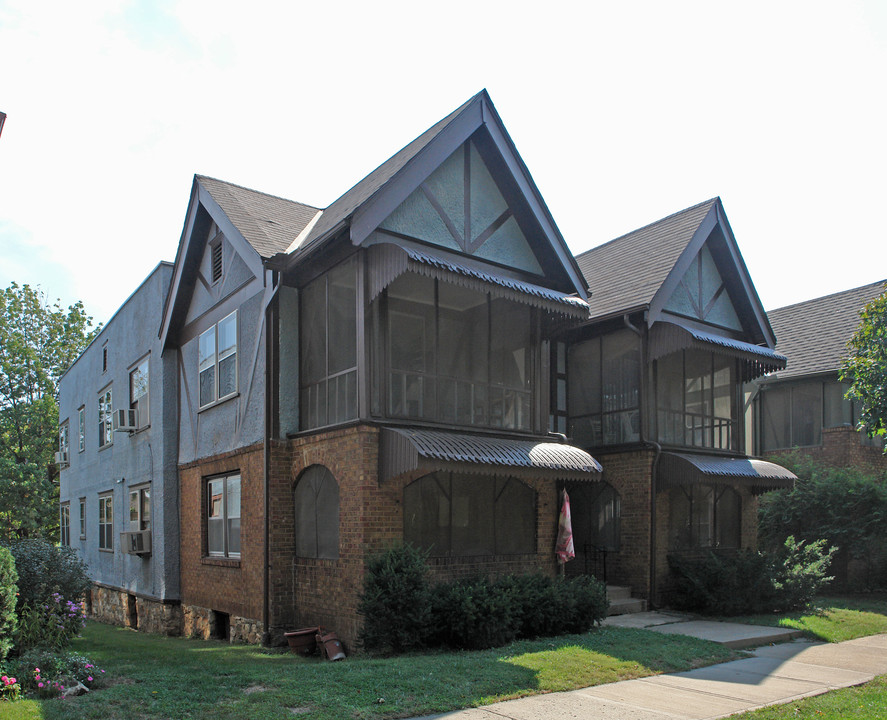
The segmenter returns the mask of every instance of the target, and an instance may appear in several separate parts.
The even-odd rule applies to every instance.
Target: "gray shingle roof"
[[[687,246],[701,223],[718,199],[713,198],[662,219],[579,255],[576,260],[591,289],[590,305],[592,318],[597,318],[648,306]]]
[[[284,252],[296,237],[318,212],[318,208],[285,199],[205,176],[197,175],[196,179],[206,189],[247,241],[262,258],[269,258],[280,252]]]
[[[777,339],[776,350],[788,358],[787,368],[777,373],[779,379],[837,371],[847,353],[846,345],[859,324],[859,312],[863,306],[880,295],[887,287],[886,280],[769,311],[768,315]]]
[[[458,108],[423,133],[391,157],[352,187],[325,209],[323,214],[302,244],[303,249],[324,236],[342,222],[347,219],[367,200],[381,188],[400,170],[410,162],[421,150],[470,105],[486,93],[482,90]]]

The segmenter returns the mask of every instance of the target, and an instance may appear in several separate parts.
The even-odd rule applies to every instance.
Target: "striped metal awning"
[[[483,435],[410,428],[382,428],[380,448],[380,481],[388,480],[416,470],[431,472],[442,470],[491,475],[528,478],[537,477],[576,480],[600,480],[601,466],[590,454],[579,448],[567,444],[542,440],[502,438]]]
[[[482,292],[489,292],[495,297],[501,297],[541,308],[551,313],[582,319],[589,319],[589,305],[584,299],[548,288],[499,275],[422,250],[390,243],[381,243],[372,246],[369,278],[367,288],[369,301],[371,301],[397,278],[407,272],[414,272]]]
[[[746,487],[756,494],[776,489],[792,487],[797,477],[787,469],[774,463],[752,458],[739,458],[691,453],[662,452],[659,463],[657,488],[662,489],[691,484],[710,484]]]
[[[756,345],[688,326],[670,322],[655,322],[650,331],[650,359],[656,359],[680,350],[696,348],[719,354],[738,358],[743,361],[743,381],[748,381],[772,371],[786,368],[787,358],[767,347]]]

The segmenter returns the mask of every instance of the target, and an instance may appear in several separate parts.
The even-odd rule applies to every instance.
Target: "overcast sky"
[[[0,0],[0,109],[9,115],[0,140],[0,288],[13,281],[39,286],[66,305],[80,298],[97,321],[105,322],[160,260],[174,260],[195,172],[324,208],[380,163],[485,86],[572,250],[575,254],[719,194],[759,294],[769,309],[887,278],[887,240],[883,215],[887,190],[887,1],[833,2],[488,2],[229,2],[220,0],[139,2]]]

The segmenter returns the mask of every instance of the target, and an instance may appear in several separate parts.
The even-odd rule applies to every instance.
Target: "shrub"
[[[58,650],[66,648],[72,639],[77,636],[85,624],[85,620],[82,608],[74,602],[65,600],[60,594],[54,592],[48,601],[34,605],[26,605],[19,611],[19,626],[14,641],[16,653],[19,654],[31,648],[42,648]]]
[[[432,609],[433,621],[436,631],[431,638],[434,644],[466,649],[478,649],[499,646],[511,641],[517,636],[520,623],[517,599],[512,588],[502,584],[493,584],[484,577],[441,584],[435,587],[433,592]]]
[[[672,555],[668,557],[672,581],[670,603],[678,609],[726,616],[751,613],[781,612],[806,606],[816,593],[831,579],[825,575],[836,548],[825,549],[825,540],[807,544],[789,536],[778,553],[768,553],[743,550],[733,553],[708,552],[698,556]]]
[[[60,653],[46,649],[34,649],[23,654],[10,666],[10,674],[16,677],[23,692],[45,697],[60,696],[66,689],[79,683],[88,688],[95,687],[104,675],[104,670],[96,666],[87,657],[75,652]]]
[[[399,652],[423,647],[429,631],[431,615],[431,599],[425,555],[409,545],[391,549],[368,560],[362,593],[359,597],[358,611],[365,619],[359,640],[366,649]]]
[[[12,648],[12,639],[15,633],[17,626],[16,608],[18,591],[17,584],[18,577],[13,556],[5,547],[0,546],[0,664],[4,660]]]
[[[887,587],[887,549],[883,540],[887,535],[887,482],[853,468],[835,468],[821,465],[801,454],[789,454],[776,460],[799,476],[794,488],[770,492],[762,496],[759,503],[759,538],[762,548],[779,553],[786,539],[790,535],[809,544],[820,539],[840,548],[833,569],[839,585],[857,589],[874,589]],[[847,574],[850,565],[855,566],[860,572]]]
[[[72,548],[64,546],[57,546],[43,540],[30,539],[15,541],[8,546],[14,557],[19,577],[19,608],[28,605],[32,606],[49,601],[53,593],[57,593],[66,598],[73,600],[79,600],[92,584],[87,574],[87,567]]]

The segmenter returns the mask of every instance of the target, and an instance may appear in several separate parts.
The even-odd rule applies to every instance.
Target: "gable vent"
[[[212,246],[211,251],[212,279],[212,284],[220,280],[222,275],[222,242],[218,242]]]

